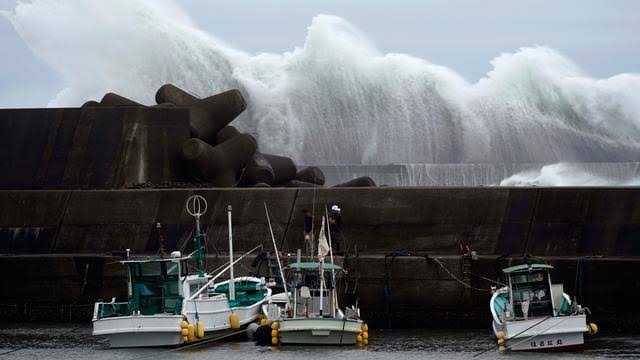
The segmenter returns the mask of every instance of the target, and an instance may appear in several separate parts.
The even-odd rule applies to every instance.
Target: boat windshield
[[[134,262],[128,263],[129,274],[130,278],[129,297],[132,312],[140,311],[142,315],[149,315],[163,313],[176,314],[180,313],[182,305],[182,298],[180,294],[180,266],[179,262],[158,261],[156,262]]]
[[[307,271],[295,272],[291,280],[291,286],[294,288],[299,288],[305,286],[311,289],[320,289],[320,278],[319,273],[316,269],[316,271]],[[333,278],[331,272],[324,272],[324,281],[323,288],[328,289],[333,289],[334,287]]]
[[[513,310],[516,318],[553,316],[553,309],[548,271],[544,270],[513,273],[510,276],[512,295]]]

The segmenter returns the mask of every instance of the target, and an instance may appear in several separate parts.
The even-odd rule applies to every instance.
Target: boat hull
[[[229,309],[225,296],[218,299],[198,300],[197,305],[187,304],[184,314],[176,315],[150,315],[122,316],[98,319],[93,321],[93,335],[99,335],[108,336],[111,348],[126,347],[172,346],[184,344],[180,324],[185,319],[192,324],[196,323],[195,309],[197,306],[199,318],[205,325],[205,337],[196,341],[204,340],[233,333],[231,328],[230,315],[233,310],[238,316],[241,328],[245,328],[250,323],[256,320],[261,311],[261,302],[248,307]]]
[[[347,320],[328,318],[297,318],[295,319],[281,319],[279,326],[279,342],[282,344],[297,344],[320,345],[351,345],[356,344],[356,337],[361,331],[362,321],[358,320]]]
[[[235,331],[229,327],[216,326],[216,330],[206,329],[204,338],[197,338],[190,342],[184,342],[181,330],[180,324],[182,320],[182,315],[175,319],[166,317],[150,316],[131,316],[129,317],[121,317],[110,319],[102,319],[94,321],[94,328],[93,335],[107,336],[111,348],[138,347],[150,347],[177,346],[199,342],[214,338],[233,334]],[[247,318],[242,320],[241,329],[245,329],[250,322]]]
[[[540,318],[507,322],[501,325],[494,321],[493,326],[494,332],[497,336],[499,330],[505,331],[505,341],[507,349],[514,351],[562,351],[571,350],[582,347],[584,343],[584,332],[586,332],[586,315],[572,315],[570,316],[559,316],[546,319]]]
[[[157,315],[155,316],[122,316],[109,318],[105,318],[93,321],[93,335],[97,335],[108,336],[110,347],[114,348],[127,347],[143,347],[179,345],[183,342],[180,324],[183,318],[182,315]]]

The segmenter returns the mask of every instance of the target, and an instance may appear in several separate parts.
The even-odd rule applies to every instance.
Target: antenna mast
[[[201,195],[192,195],[187,200],[186,209],[189,214],[195,218],[196,224],[196,235],[194,236],[195,254],[196,266],[199,272],[199,277],[204,277],[205,270],[203,242],[204,235],[201,234],[200,221],[200,217],[207,211],[207,202]]]

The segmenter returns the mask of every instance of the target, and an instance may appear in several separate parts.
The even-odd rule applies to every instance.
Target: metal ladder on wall
[[[468,253],[461,256],[462,280],[465,285],[470,286],[468,287],[463,287],[463,293],[465,297],[471,297],[471,290],[469,287],[471,286],[471,276],[472,268],[471,259],[471,255]]]

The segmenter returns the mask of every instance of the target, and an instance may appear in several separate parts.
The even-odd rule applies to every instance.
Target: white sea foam
[[[409,55],[380,53],[369,39],[346,20],[331,15],[319,15],[311,20],[304,45],[282,54],[268,53],[254,55],[227,46],[219,39],[198,29],[173,1],[127,0],[96,1],[36,0],[31,3],[17,5],[14,11],[4,14],[31,49],[64,80],[65,86],[49,105],[77,106],[89,99],[99,99],[105,92],[112,91],[145,103],[152,103],[156,88],[169,81],[202,97],[231,88],[239,88],[248,99],[249,108],[234,124],[256,135],[261,151],[289,155],[298,163],[312,164],[517,163],[610,162],[637,161],[640,155],[640,74],[622,74],[605,79],[594,79],[585,74],[572,62],[552,49],[541,47],[520,49],[514,53],[498,55],[492,62],[493,69],[480,81],[472,84],[450,69]]]
[[[499,186],[640,186],[640,177],[630,178],[626,179],[613,176],[608,177],[606,174],[594,174],[578,164],[558,163],[557,164],[547,165],[538,170],[530,170],[521,172],[513,175],[501,181]]]

